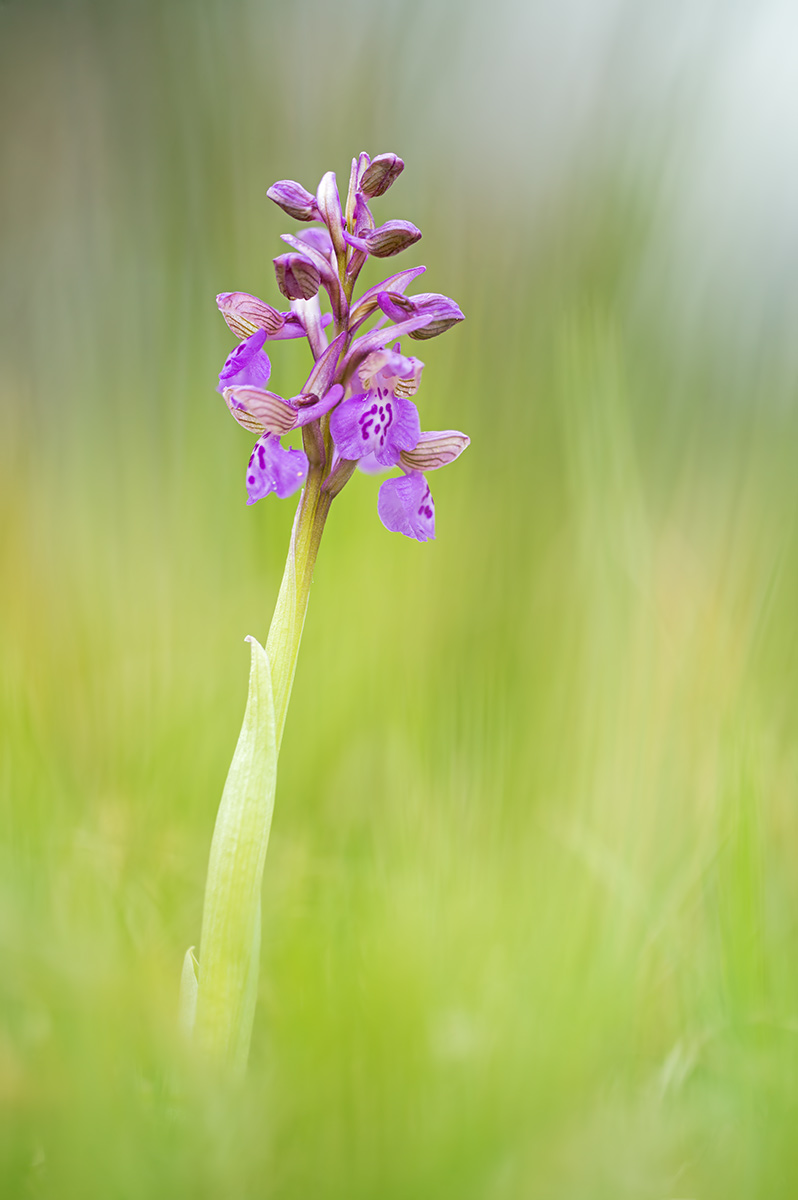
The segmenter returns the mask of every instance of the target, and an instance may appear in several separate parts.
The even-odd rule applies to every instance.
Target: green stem
[[[297,510],[286,566],[265,650],[254,641],[247,708],[217,816],[211,848],[204,902],[198,976],[194,975],[192,952],[186,956],[181,1003],[181,1022],[211,1061],[242,1074],[248,1057],[257,993],[260,954],[261,884],[273,809],[278,757],[306,613],[315,561],[332,497],[322,489],[323,466],[313,464]]]
[[[279,752],[308,603],[314,566],[332,497],[322,489],[322,468],[313,468],[309,474],[296,516],[289,553],[265,649],[271,663],[277,746]]]

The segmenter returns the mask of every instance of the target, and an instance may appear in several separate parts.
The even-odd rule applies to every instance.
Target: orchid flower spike
[[[434,506],[425,474],[456,459],[470,442],[461,432],[423,433],[416,401],[423,363],[401,349],[401,337],[422,341],[446,332],[465,319],[456,301],[436,292],[407,294],[407,289],[425,268],[416,266],[390,276],[358,297],[354,296],[358,276],[368,258],[392,257],[415,245],[422,233],[403,218],[376,222],[369,205],[385,194],[401,175],[405,164],[395,153],[361,154],[352,161],[348,192],[342,202],[334,172],[326,171],[314,193],[292,180],[279,180],[266,193],[289,216],[303,223],[303,228],[282,236],[290,249],[273,260],[279,292],[291,303],[287,313],[246,292],[222,293],[216,302],[231,331],[242,340],[225,361],[217,387],[236,421],[258,438],[247,465],[246,488],[250,505],[273,492],[283,499],[299,489],[312,471],[320,473],[320,488],[333,498],[358,466],[367,472],[397,469],[401,474],[381,484],[377,512],[386,528],[423,542],[434,537]],[[272,367],[264,344],[289,338],[306,338],[315,363],[297,396],[286,399],[267,389]],[[284,447],[281,440],[295,430],[301,432],[302,448]]]

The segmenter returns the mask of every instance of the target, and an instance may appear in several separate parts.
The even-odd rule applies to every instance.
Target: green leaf
[[[202,926],[194,1035],[196,1042],[216,1060],[230,1064],[236,1072],[244,1071],[249,1051],[257,987],[260,946],[261,883],[272,818],[276,782],[277,754],[271,668],[267,652],[250,636],[251,662],[248,699],[243,724],[220,804],[211,849]]]

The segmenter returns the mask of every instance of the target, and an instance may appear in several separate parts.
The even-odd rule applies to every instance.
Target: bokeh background
[[[7,1197],[407,1200],[730,1200],[798,1195],[798,945],[796,411],[798,287],[798,25],[788,0],[293,0],[8,0],[0,6],[0,530],[1,561],[0,1194]],[[425,286],[456,297],[468,322],[423,348],[422,423],[471,433],[469,453],[434,479],[439,540],[423,547],[387,533],[377,521],[375,480],[358,476],[336,502],[321,551],[284,745],[264,890],[263,968],[250,1074],[238,1092],[220,1092],[189,1059],[174,1032],[178,981],[185,947],[196,942],[212,823],[244,708],[248,634],[265,637],[287,545],[293,502],[245,505],[243,473],[251,439],[229,419],[213,387],[232,340],[213,303],[219,290],[277,296],[270,262],[293,223],[264,198],[272,180],[291,176],[309,187],[362,149],[401,153],[408,169],[376,210],[415,221],[425,236],[403,261],[428,265]],[[307,369],[304,348],[285,342],[273,351],[275,388],[291,395]]]

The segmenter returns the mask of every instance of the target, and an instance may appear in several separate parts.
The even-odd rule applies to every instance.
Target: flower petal
[[[216,297],[217,305],[228,326],[235,335],[242,339],[250,337],[260,329],[265,329],[268,336],[272,336],[282,328],[285,322],[285,315],[251,294],[241,292],[222,293]]]
[[[384,526],[389,530],[423,542],[435,538],[434,504],[427,481],[422,474],[413,472],[397,478],[389,479],[381,485],[378,500],[378,514]]]
[[[402,450],[411,448],[416,445],[420,437],[419,415],[415,405],[409,400],[391,395],[386,389],[359,395],[341,403],[331,416],[330,431],[338,451],[344,459],[356,460],[372,454],[377,462],[386,465],[396,465]]]
[[[241,385],[250,385],[256,387],[263,387],[269,379],[271,367],[268,357],[262,348],[266,338],[266,329],[260,329],[239,344],[226,360],[219,377],[218,392],[223,393],[226,388]]]
[[[274,183],[267,191],[267,196],[280,206],[287,214],[297,220],[304,221],[318,219],[319,215],[315,197],[294,180],[282,180]]]
[[[266,434],[256,443],[249,461],[246,478],[249,505],[273,492],[280,498],[287,498],[300,487],[306,478],[309,464],[306,455],[301,451],[293,449],[284,449],[280,444],[279,438],[270,434]]]
[[[230,412],[241,426],[257,434],[267,433],[281,435],[294,428],[297,423],[297,409],[278,395],[263,389],[246,386],[238,386],[225,389],[223,395]]]
[[[423,431],[417,446],[411,450],[402,450],[400,458],[401,464],[406,469],[423,472],[440,468],[454,461],[470,443],[470,437],[458,431],[449,430],[445,431]]]
[[[365,391],[372,391],[385,388],[393,394],[407,398],[416,394],[420,384],[420,379],[424,364],[418,358],[401,355],[398,342],[395,349],[386,348],[374,351],[367,356],[358,369],[358,375]]]
[[[373,230],[363,231],[362,239],[368,252],[372,255],[380,258],[393,256],[405,250],[422,238],[421,231],[409,221],[399,219],[388,221]]]
[[[320,274],[316,267],[304,255],[289,253],[274,258],[274,264],[276,277],[279,289],[287,299],[308,299],[317,294],[320,286]]]

